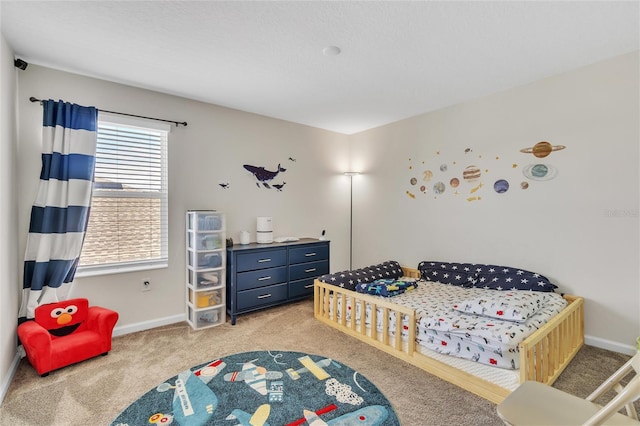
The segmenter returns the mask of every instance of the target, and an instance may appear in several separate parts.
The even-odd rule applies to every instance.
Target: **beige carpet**
[[[240,316],[235,327],[229,324],[194,332],[186,322],[114,338],[112,353],[105,357],[100,357],[56,371],[44,378],[39,377],[24,358],[21,363],[0,410],[0,425],[108,425],[118,413],[140,396],[163,381],[188,368],[216,358],[234,353],[257,350],[298,351],[330,357],[353,368],[374,383],[390,400],[404,426],[444,425],[501,425],[494,404],[428,374],[314,320],[312,301],[307,300]],[[586,345],[556,383],[556,387],[584,397],[630,357]]]

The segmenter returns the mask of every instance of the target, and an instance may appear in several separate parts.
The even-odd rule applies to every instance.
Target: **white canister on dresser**
[[[240,231],[239,237],[239,241],[241,245],[245,245],[250,244],[250,233],[247,231]]]

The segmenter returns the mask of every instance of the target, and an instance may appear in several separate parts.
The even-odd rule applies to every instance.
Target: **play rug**
[[[400,425],[399,421],[390,403],[374,384],[348,366],[325,357],[297,352],[256,351],[222,357],[184,371],[160,384],[142,396],[117,416],[111,426],[126,425],[132,426],[153,425],[251,425],[255,426],[264,425],[278,426],[289,425]]]

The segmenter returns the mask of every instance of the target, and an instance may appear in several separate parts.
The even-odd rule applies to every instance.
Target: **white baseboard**
[[[3,401],[6,395],[15,375],[21,359],[21,357],[17,349],[15,355],[9,369],[3,381],[0,385],[0,403]]]
[[[638,349],[635,346],[622,344],[617,342],[612,341],[591,336],[585,334],[585,344],[608,350],[615,352],[622,353],[628,355],[635,355]]]
[[[124,326],[116,326],[113,331],[113,336],[119,336],[150,329],[162,326],[176,323],[184,321],[187,319],[186,314],[180,314],[171,316],[148,321],[145,321]]]

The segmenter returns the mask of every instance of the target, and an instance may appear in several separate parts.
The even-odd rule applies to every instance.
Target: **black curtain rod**
[[[164,122],[173,123],[178,127],[181,125],[187,126],[187,122],[181,122],[156,118],[137,115],[126,113],[111,111],[100,109],[98,111],[127,116],[147,119]],[[43,101],[34,97],[30,97],[29,100],[32,102],[37,102],[42,103]]]

